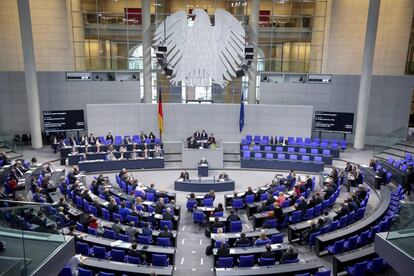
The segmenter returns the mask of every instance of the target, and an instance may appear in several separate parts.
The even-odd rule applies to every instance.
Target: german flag
[[[158,96],[158,124],[160,139],[162,139],[163,127],[163,115],[162,102],[161,91],[159,91]]]

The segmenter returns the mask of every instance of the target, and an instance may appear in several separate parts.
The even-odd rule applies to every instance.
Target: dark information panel
[[[84,118],[84,114],[83,110],[65,110],[63,111],[43,111],[44,131],[47,132],[72,131],[84,130],[85,128]]]
[[[322,111],[316,111],[314,121],[314,131],[319,132],[333,132],[351,134],[353,131],[354,114],[352,113],[327,112]]]

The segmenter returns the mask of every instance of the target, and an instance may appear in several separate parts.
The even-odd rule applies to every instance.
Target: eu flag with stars
[[[243,93],[242,91],[241,96],[240,110],[239,119],[239,127],[240,133],[242,132],[244,125],[244,104],[243,97]]]

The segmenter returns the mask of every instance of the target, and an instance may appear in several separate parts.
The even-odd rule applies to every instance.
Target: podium
[[[208,177],[208,165],[204,164],[202,165],[198,165],[198,176],[201,177]]]

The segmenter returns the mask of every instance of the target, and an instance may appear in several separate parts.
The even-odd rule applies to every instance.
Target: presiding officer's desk
[[[264,266],[229,268],[216,268],[216,276],[224,276],[253,275],[273,275],[292,276],[297,274],[304,273],[308,272],[313,274],[317,272],[319,268],[324,267],[321,261],[310,261],[308,262],[301,262],[289,264],[281,264],[269,266]]]
[[[306,149],[306,153],[302,153],[305,155],[309,155],[311,153],[311,149],[315,149],[319,150],[317,154],[323,154],[323,150],[330,150],[331,155],[335,158],[339,158],[340,154],[340,149],[338,148],[331,148],[329,147],[323,148],[319,146],[314,147],[310,146],[294,145],[277,145],[273,144],[271,145],[255,145],[260,147],[260,151],[265,151],[265,146],[270,146],[271,150],[267,152],[277,152],[276,147],[280,147],[282,148],[282,152],[289,152],[288,148],[293,148],[294,152],[291,153],[294,154],[299,154],[299,150],[300,148],[304,148]],[[243,144],[240,144],[240,150],[243,150]]]
[[[320,217],[316,217],[310,220],[299,222],[300,223],[290,224],[288,227],[288,238],[289,242],[291,242],[299,237],[302,232],[310,228],[310,222],[312,221],[316,221],[321,217],[325,217],[323,216],[318,216]],[[333,210],[330,210],[328,214],[328,217],[332,219],[338,214]]]
[[[88,257],[82,262],[81,266],[85,268],[115,273],[120,273],[130,275],[142,276],[147,275],[153,275],[154,272],[156,276],[157,275],[161,275],[165,276],[173,274],[173,266],[169,265],[168,267],[150,266],[145,266],[133,264],[128,263],[105,260],[89,257]]]
[[[262,253],[267,251],[266,246],[250,246],[248,247],[234,247],[229,249],[229,257],[235,257],[237,258],[242,255],[254,255],[256,260],[261,254]],[[288,244],[281,243],[283,244],[270,244],[272,253],[273,252],[277,252],[281,253],[280,255],[287,250],[288,246]],[[213,248],[213,254],[216,262],[218,258],[217,254],[218,248]]]
[[[327,246],[334,243],[335,241],[348,238],[357,234],[359,234],[363,231],[367,230],[374,225],[377,221],[381,219],[386,212],[390,204],[391,200],[391,189],[387,186],[382,186],[381,191],[380,202],[376,209],[371,215],[367,216],[360,220],[344,228],[322,235],[316,237],[316,242],[315,251],[318,256],[320,256]]]
[[[240,160],[241,164],[241,168],[250,168],[267,169],[288,170],[292,169],[296,171],[315,172],[319,172],[324,170],[324,163],[322,162],[307,161],[295,160],[291,160],[283,159],[285,160],[273,159],[254,159],[256,158],[246,159],[243,158]]]
[[[81,241],[105,247],[108,249],[114,248],[126,250],[130,250],[132,243],[119,240],[114,240],[83,233],[75,231],[75,233],[83,235],[80,239]],[[149,245],[137,244],[137,250],[142,253],[155,254],[164,254],[168,256],[170,264],[174,264],[175,247],[166,247],[153,245]]]
[[[333,256],[333,275],[335,276],[339,273],[346,270],[347,267],[355,264],[356,263],[361,262],[365,260],[372,259],[378,256],[376,252],[375,251],[374,244],[370,244],[361,248],[359,248],[339,254]]]
[[[126,159],[120,160],[103,160],[87,161],[83,161],[79,162],[78,166],[81,171],[90,172],[112,171],[116,170],[120,170],[124,168],[129,169],[143,169],[160,168],[164,168],[164,158],[149,158],[147,159],[142,159],[130,160]]]
[[[228,240],[229,244],[230,247],[234,245],[235,241],[240,238],[240,232],[229,232],[224,234]],[[253,231],[245,232],[246,236],[245,237],[250,239],[257,238],[261,235],[262,231],[263,230],[259,230],[257,231]],[[270,238],[273,235],[281,233],[276,229],[274,228],[270,229],[267,229],[265,230],[266,236]],[[211,238],[212,244],[213,244],[217,235],[218,234],[212,233],[211,234]]]
[[[216,192],[230,191],[235,189],[235,184],[234,180],[229,179],[224,181],[220,181],[215,179],[191,179],[186,181],[182,180],[176,180],[174,183],[174,189],[178,191],[195,192],[210,192],[208,191],[213,190]]]

